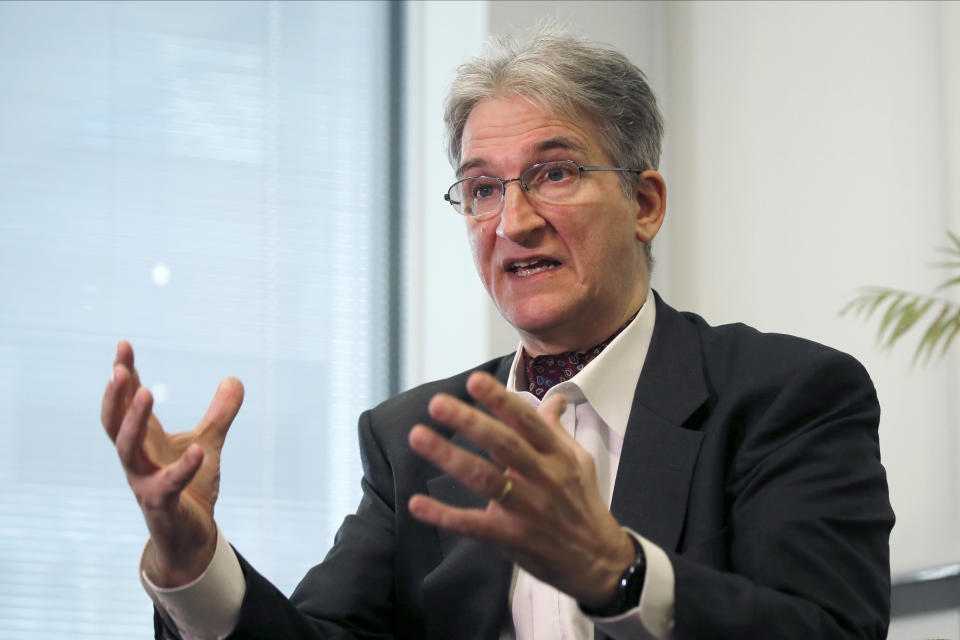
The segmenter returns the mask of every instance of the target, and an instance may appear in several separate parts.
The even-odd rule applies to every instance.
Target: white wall
[[[487,359],[489,338],[487,325],[486,295],[473,266],[466,244],[463,220],[441,197],[453,180],[453,172],[447,161],[443,146],[442,104],[457,65],[480,50],[487,33],[486,3],[477,1],[449,2],[415,1],[406,4],[406,66],[409,72],[405,85],[405,170],[407,189],[405,196],[405,250],[404,387],[453,374]]]
[[[667,222],[653,249],[658,261],[653,283],[675,307],[697,311],[714,324],[742,320],[762,330],[800,334],[852,353],[864,363],[875,381],[882,406],[881,446],[898,520],[891,541],[894,574],[960,560],[960,439],[957,434],[958,350],[924,368],[911,369],[912,341],[887,354],[874,348],[875,326],[836,313],[860,286],[878,284],[929,292],[944,275],[928,266],[945,240],[944,229],[960,227],[960,3],[819,3],[533,2],[487,2],[486,22],[489,33],[505,33],[554,15],[571,22],[582,34],[617,46],[646,71],[664,109],[668,131],[662,168],[669,186]],[[492,357],[514,347],[517,339],[475,287],[465,286],[455,303],[483,312],[481,352]],[[461,358],[446,368],[440,358],[430,366],[449,373],[471,364]],[[468,255],[461,230],[451,251]]]
[[[701,312],[713,323],[741,320],[766,330],[800,334],[852,353],[864,363],[875,381],[882,407],[881,448],[898,522],[890,539],[893,574],[960,560],[960,479],[957,428],[957,352],[929,367],[911,369],[912,339],[892,353],[879,353],[874,344],[874,327],[836,313],[859,286],[878,284],[929,292],[944,276],[927,265],[937,258],[932,248],[945,244],[944,228],[960,229],[960,193],[956,177],[960,166],[960,52],[954,43],[960,32],[958,5],[934,3],[830,4],[704,4],[667,6],[669,127],[670,241],[657,247],[669,256],[669,279],[661,287],[674,304]],[[955,637],[958,630],[955,613],[894,621],[890,638],[918,637],[918,633]]]
[[[958,488],[956,416],[957,355],[924,369],[910,370],[911,343],[888,355],[874,349],[873,327],[836,314],[859,285],[882,284],[927,291],[942,275],[929,267],[935,246],[944,244],[946,227],[960,228],[956,179],[960,148],[945,133],[957,130],[959,56],[945,52],[960,31],[956,6],[936,3],[828,4],[704,4],[667,6],[669,126],[672,158],[667,181],[673,186],[668,217],[674,236],[659,252],[670,256],[670,278],[663,288],[674,304],[701,312],[713,323],[743,320],[762,329],[803,335],[851,352],[863,361],[875,380],[884,413],[881,424],[882,449],[898,519],[892,538],[894,572],[960,559]]]

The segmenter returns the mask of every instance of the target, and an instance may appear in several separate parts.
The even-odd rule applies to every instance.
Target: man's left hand
[[[494,414],[495,418],[444,393],[432,397],[429,406],[430,417],[452,428],[488,452],[496,465],[455,445],[423,425],[416,425],[408,437],[413,450],[471,489],[491,500],[484,510],[456,508],[419,493],[410,499],[409,510],[415,517],[428,524],[493,543],[530,574],[568,594],[586,607],[601,607],[612,599],[620,574],[636,559],[633,544],[608,509],[598,489],[594,459],[563,429],[559,419],[567,404],[562,396],[553,396],[534,409],[488,374],[476,371],[467,380],[467,391]]]

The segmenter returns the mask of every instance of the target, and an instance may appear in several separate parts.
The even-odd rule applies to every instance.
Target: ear
[[[636,207],[636,238],[646,244],[650,243],[658,232],[664,220],[666,204],[666,184],[663,176],[654,170],[646,170],[641,175],[641,181],[633,188],[633,196]]]

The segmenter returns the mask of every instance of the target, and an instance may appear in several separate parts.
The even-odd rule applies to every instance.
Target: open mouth
[[[547,259],[539,259],[535,259],[515,262],[509,266],[508,270],[515,275],[523,277],[529,276],[554,269],[560,266],[559,262]]]

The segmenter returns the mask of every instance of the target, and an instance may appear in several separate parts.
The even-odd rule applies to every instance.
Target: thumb
[[[221,447],[228,430],[236,416],[242,404],[244,395],[244,388],[242,383],[238,378],[228,377],[221,381],[205,414],[195,429],[199,436],[212,440],[217,445]]]

